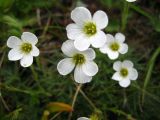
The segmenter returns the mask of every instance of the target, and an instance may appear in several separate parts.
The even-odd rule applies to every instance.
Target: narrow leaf
[[[69,112],[73,111],[72,107],[69,105],[64,103],[58,102],[52,102],[47,105],[47,110],[52,113],[55,112],[63,112],[64,111]]]

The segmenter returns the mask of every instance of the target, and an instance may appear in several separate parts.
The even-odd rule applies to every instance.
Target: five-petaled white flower
[[[125,0],[128,2],[135,2],[137,0]]]
[[[74,44],[76,48],[80,51],[83,51],[88,49],[90,45],[91,45],[96,48],[101,48],[99,47],[103,46],[106,41],[106,36],[104,32],[101,30],[104,29],[108,24],[108,17],[106,13],[100,10],[94,13],[93,18],[90,12],[87,8],[83,7],[78,7],[73,10],[72,9],[71,15],[71,19],[76,23],[72,23],[70,24],[66,27],[67,33],[67,35],[69,39],[74,40]]]
[[[60,61],[57,66],[58,71],[61,75],[65,75],[69,74],[75,67],[74,74],[74,78],[77,83],[86,83],[91,81],[92,77],[93,76],[98,72],[98,68],[97,64],[93,61],[95,58],[95,52],[92,48],[88,48],[88,49],[84,51],[80,51],[75,48],[73,40],[68,40],[63,43],[61,48],[63,53],[68,57]]]
[[[81,117],[76,120],[91,120],[89,118],[85,117]]]
[[[133,63],[131,61],[127,60],[126,60],[122,62],[118,61],[117,61],[113,64],[113,68],[116,72],[112,77],[113,80],[119,81],[119,85],[122,87],[128,87],[130,84],[130,80],[136,80],[138,77],[138,73],[136,69],[134,68],[133,67]]]
[[[39,54],[39,49],[34,45],[38,42],[38,38],[32,33],[28,32],[23,32],[22,36],[21,34],[21,39],[17,38],[19,37],[13,36],[9,37],[9,39],[7,41],[7,46],[10,48],[12,48],[9,52],[8,56],[9,60],[14,61],[20,60],[20,62],[21,66],[25,67],[29,67],[33,62],[33,56],[38,56]]]
[[[100,49],[101,52],[105,54],[108,54],[108,57],[113,60],[114,59],[118,58],[119,54],[119,53],[123,54],[127,53],[128,49],[128,45],[124,43],[125,39],[125,36],[121,33],[116,33],[115,37],[114,38],[111,34],[107,34],[106,36],[107,38],[107,41]]]

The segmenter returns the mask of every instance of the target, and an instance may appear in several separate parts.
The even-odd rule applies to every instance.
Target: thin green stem
[[[113,108],[108,108],[106,109],[117,114],[123,115],[124,116],[129,120],[137,120],[134,118],[129,114],[123,111]]]
[[[94,104],[83,91],[80,89],[80,92],[82,95],[88,102],[93,108],[94,110],[98,110],[98,109]]]
[[[41,90],[43,89],[38,80],[38,75],[35,70],[33,66],[33,65],[30,67],[33,75],[34,79]]]
[[[22,90],[18,88],[13,87],[5,85],[5,84],[0,83],[0,89],[6,89],[10,91],[19,92],[27,94],[32,95],[32,93],[26,90]]]
[[[36,82],[40,90],[45,94],[49,96],[51,95],[51,94],[45,91],[45,90],[41,85],[38,79],[38,75],[35,70],[33,66],[30,67],[33,74],[34,79]]]
[[[159,98],[154,95],[150,93],[144,89],[135,84],[132,84],[132,86],[139,90],[143,93],[147,95],[156,101],[160,103]]]
[[[74,109],[75,103],[77,99],[78,94],[82,86],[82,84],[78,84],[80,85],[76,86],[77,88],[73,98],[72,105],[72,109]],[[72,112],[70,112],[68,119],[69,120],[71,120],[72,114]]]
[[[160,47],[158,47],[151,58],[148,64],[148,69],[146,77],[144,83],[143,90],[146,90],[146,88],[150,80],[152,73],[155,63],[156,59],[160,53]],[[142,105],[144,102],[145,96],[145,92],[143,92],[142,95]]]
[[[0,86],[0,98],[3,104],[7,111],[10,111],[9,107],[5,101],[2,95],[1,88]],[[4,52],[0,61],[0,70],[5,56],[5,52]],[[0,85],[1,83],[1,78],[0,80]],[[5,48],[5,47],[4,46],[4,48]]]
[[[121,25],[121,29],[123,32],[126,28],[127,21],[129,8],[129,3],[128,2],[124,0],[124,6],[122,16],[122,18],[121,23],[122,21]]]
[[[53,120],[57,118],[62,112],[59,112],[56,114],[50,119],[48,120]]]

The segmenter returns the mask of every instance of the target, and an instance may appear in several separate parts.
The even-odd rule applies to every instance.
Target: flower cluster
[[[125,42],[125,35],[119,32],[114,36],[110,34],[106,34],[103,30],[107,27],[108,23],[108,18],[107,14],[103,11],[99,10],[92,15],[88,9],[84,7],[78,7],[71,11],[71,18],[74,23],[69,24],[66,28],[68,40],[63,43],[61,48],[62,52],[67,56],[63,59],[57,64],[57,71],[62,75],[67,75],[74,70],[74,80],[78,83],[86,83],[91,82],[93,76],[97,74],[99,69],[97,64],[93,61],[96,57],[96,52],[95,54],[94,48],[98,48],[100,52],[107,55],[109,59],[114,60],[118,58],[122,54],[126,54],[128,51],[128,46]],[[28,32],[24,32],[21,36],[21,39],[15,36],[8,37],[7,45],[10,49],[8,56],[9,60],[14,61],[20,60],[21,66],[26,67],[30,67],[33,62],[33,57],[38,56],[40,52],[38,48],[35,46],[38,42],[38,38],[32,33]],[[120,86],[125,88],[129,86],[132,80],[136,80],[138,77],[138,73],[133,64],[130,60],[124,60],[123,62],[119,61],[115,61],[113,64],[113,68],[116,72],[113,74],[112,79],[119,82]],[[82,117],[76,120],[94,120],[90,118]],[[137,0],[127,0],[129,2],[133,2]]]
[[[71,13],[71,19],[75,22],[70,24],[66,26],[67,35],[69,39],[63,43],[61,49],[63,53],[68,57],[63,59],[58,63],[57,68],[58,72],[62,75],[66,75],[70,73],[74,70],[74,80],[78,83],[87,83],[91,81],[93,76],[97,74],[99,69],[97,65],[94,61],[96,54],[93,48],[99,48],[100,52],[106,54],[112,61],[118,58],[120,54],[124,54],[128,52],[128,46],[125,42],[125,36],[121,33],[116,33],[115,36],[110,34],[106,34],[103,30],[108,24],[108,18],[107,14],[103,11],[99,10],[92,15],[88,9],[84,7],[78,7],[73,9]],[[11,48],[11,49],[8,55],[9,60],[13,61],[20,60],[21,66],[25,67],[29,67],[33,62],[33,56],[39,56],[39,49],[35,46],[39,39],[32,33],[28,32],[24,32],[21,36],[21,40],[15,36],[10,36],[7,42],[7,46]],[[113,75],[112,79],[118,81],[120,86],[124,87],[128,87],[130,83],[130,80],[136,80],[138,76],[138,72],[133,67],[133,63],[128,60],[123,61],[125,62],[116,61],[113,66],[113,69],[117,72]]]
[[[110,59],[114,60],[118,58],[120,54],[124,54],[128,52],[128,46],[125,42],[124,44],[125,38],[125,36],[121,33],[116,33],[115,36],[114,36],[110,34],[105,34],[103,30],[108,24],[108,18],[107,14],[103,11],[99,10],[92,15],[88,9],[84,7],[78,7],[74,9],[73,9],[71,13],[71,19],[75,22],[68,25],[67,25],[66,29],[69,40],[65,41],[62,46],[62,52],[68,57],[64,59],[63,59],[59,62],[57,66],[58,71],[61,75],[65,75],[69,74],[74,68],[74,80],[78,83],[86,83],[90,82],[93,76],[98,72],[98,68],[97,64],[92,60],[94,60],[96,56],[95,52],[93,48],[97,48],[99,49],[101,53],[107,54]],[[119,85],[123,87],[128,87],[130,83],[130,80],[136,80],[138,76],[138,72],[133,67],[133,63],[130,61],[125,60],[122,64],[121,66],[120,61],[115,62],[113,67],[116,71],[116,72],[111,79],[119,81]]]

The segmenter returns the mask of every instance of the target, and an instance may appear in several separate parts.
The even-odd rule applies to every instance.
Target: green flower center
[[[84,63],[85,62],[85,58],[84,55],[80,54],[77,54],[73,56],[73,60],[76,65],[80,65]]]
[[[114,51],[118,51],[119,47],[119,44],[117,42],[113,42],[110,46],[110,48]]]
[[[93,22],[89,22],[85,23],[83,30],[86,35],[91,36],[95,34],[96,34],[97,31],[96,26]]]
[[[122,68],[120,71],[120,73],[122,77],[126,77],[128,74],[128,70],[126,68]]]
[[[32,48],[32,45],[29,43],[23,43],[21,46],[21,50],[22,52],[27,54],[31,52]]]

